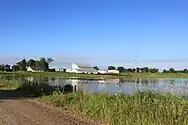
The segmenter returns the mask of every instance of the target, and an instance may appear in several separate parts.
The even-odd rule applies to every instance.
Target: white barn
[[[97,70],[96,70],[91,66],[84,64],[82,64],[72,63],[71,69],[67,70],[67,72],[76,73],[82,73],[93,74],[97,74],[98,73]]]
[[[120,73],[119,70],[113,69],[115,70],[108,70],[107,73],[119,74]]]
[[[107,72],[107,70],[98,70],[98,73],[101,74],[106,74]]]

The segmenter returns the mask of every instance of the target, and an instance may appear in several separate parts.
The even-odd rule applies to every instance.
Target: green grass
[[[107,78],[105,79],[112,78],[188,78],[188,74],[186,73],[128,73],[112,74],[107,74],[103,75],[97,74],[98,75],[92,74],[79,74],[73,73],[57,72],[50,72],[36,73],[21,71],[18,72],[4,73],[1,72],[0,75],[12,75],[21,76],[19,75],[24,76],[30,76],[47,77],[59,77],[70,78],[74,77],[81,78],[92,79]]]
[[[92,79],[109,78],[126,78],[131,76],[131,75],[127,73],[128,74],[104,74],[106,75],[98,74],[82,74],[74,73],[58,72],[46,72],[40,73],[24,72],[16,72],[12,74],[14,74],[20,76],[18,75],[27,76],[34,76],[49,77],[59,77],[70,78],[75,77],[79,78]]]
[[[188,125],[188,100],[182,100],[181,98],[167,94],[149,92],[141,93],[137,93],[133,95],[128,95],[120,94],[110,95],[106,93],[100,94],[91,94],[87,95],[82,92],[79,92],[67,94],[58,94],[56,91],[53,95],[45,96],[41,97],[40,100],[44,101],[58,107],[67,107],[78,111],[82,113],[86,116],[92,119],[100,120],[104,121],[108,121],[109,124],[114,125],[136,125],[140,124],[145,125]]]
[[[15,80],[6,80],[0,79],[0,89],[16,89],[23,85],[23,83],[19,81]]]

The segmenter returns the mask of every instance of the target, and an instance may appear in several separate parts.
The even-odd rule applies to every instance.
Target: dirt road
[[[91,121],[83,120],[79,119],[81,118],[74,117],[70,111],[62,110],[56,110],[47,106],[43,105],[24,99],[10,99],[8,100],[0,100],[0,125],[96,125],[96,123],[92,123]]]

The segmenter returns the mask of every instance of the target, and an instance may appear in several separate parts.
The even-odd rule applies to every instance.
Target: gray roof
[[[97,70],[96,70],[91,66],[87,64],[85,64],[73,63],[77,65],[80,69],[78,69],[78,71],[85,72],[97,72]]]
[[[29,66],[34,70],[38,70],[43,71],[44,69],[40,67],[34,66]]]
[[[87,64],[82,64],[74,63],[80,68],[93,68],[93,67]]]
[[[91,72],[96,72],[98,71],[93,68],[82,68],[77,71]]]

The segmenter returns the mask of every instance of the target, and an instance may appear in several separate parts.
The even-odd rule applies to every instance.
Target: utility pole
[[[138,57],[137,54],[134,58],[134,62],[136,71],[136,75],[138,72],[137,73],[138,61]],[[138,77],[136,80],[139,81],[136,85],[137,85],[137,91],[139,92],[140,91],[139,88],[139,82],[140,82]]]
[[[138,66],[137,67],[138,63],[137,60],[138,62],[138,58],[137,54],[134,58],[134,62],[135,68],[136,70]],[[137,74],[137,69],[136,72]]]

